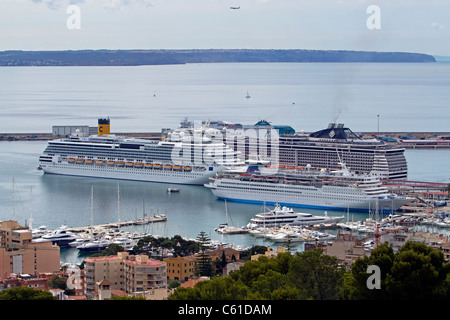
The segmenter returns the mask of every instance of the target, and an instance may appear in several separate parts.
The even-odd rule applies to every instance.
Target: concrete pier
[[[105,229],[118,228],[126,226],[137,225],[141,225],[159,222],[163,222],[167,221],[167,217],[163,215],[155,215],[151,217],[143,218],[137,220],[118,222],[104,224],[88,226],[78,227],[67,227],[66,230],[76,233],[86,232],[91,229]]]

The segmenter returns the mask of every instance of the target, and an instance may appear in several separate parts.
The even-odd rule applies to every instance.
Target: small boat
[[[36,239],[41,237],[45,235],[50,233],[52,231],[48,230],[47,226],[43,225],[38,228],[32,230],[32,239]]]
[[[96,240],[85,243],[78,246],[76,248],[81,251],[93,252],[97,252],[105,250],[112,242],[110,240],[104,239],[99,239],[101,240]]]
[[[120,246],[125,250],[131,250],[137,243],[137,241],[129,238],[127,237],[120,237],[122,238],[117,238],[111,242],[113,243],[111,244],[116,244]]]
[[[169,193],[174,192],[178,192],[181,190],[179,188],[169,187],[167,190],[167,192],[171,192]]]
[[[92,241],[94,239],[92,239],[88,237],[81,237],[69,243],[68,244],[69,247],[75,248],[81,245]]]

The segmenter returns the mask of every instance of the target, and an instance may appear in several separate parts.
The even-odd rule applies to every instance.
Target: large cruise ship
[[[222,121],[208,121],[209,126],[222,130],[225,142],[235,150],[242,149],[246,160],[256,152],[264,159],[264,152],[260,151],[262,147],[268,150],[271,148],[270,139],[265,133],[273,129],[277,131],[278,161],[280,165],[297,167],[309,164],[314,167],[327,168],[336,168],[336,164],[341,161],[345,162],[348,168],[357,173],[377,175],[380,179],[406,179],[408,171],[406,159],[404,153],[406,149],[379,140],[373,137],[363,138],[342,124],[330,123],[327,128],[309,134],[302,132],[296,132],[292,127],[285,125],[273,125],[264,120],[262,120],[253,125],[244,125],[237,123],[230,123]],[[255,130],[263,133],[265,137],[249,137],[245,135],[245,130],[250,131]],[[188,127],[194,124],[186,120],[181,123],[181,127]],[[241,136],[228,133],[239,132]]]
[[[49,141],[45,150],[39,159],[41,169],[46,173],[79,176],[132,180],[181,184],[203,185],[208,182],[208,178],[225,169],[241,163],[238,157],[238,153],[223,144],[223,142],[208,138],[203,131],[194,133],[186,129],[180,129],[172,132],[171,138],[161,141],[155,141],[110,135],[110,118],[98,120],[98,135],[83,136],[78,132],[66,138]]]
[[[338,170],[316,169],[310,167],[287,170],[280,170],[274,174],[265,174],[267,166],[250,166],[226,170],[215,177],[210,178],[210,183],[205,184],[217,198],[234,201],[283,205],[290,206],[322,209],[388,213],[394,212],[402,206],[412,201],[410,198],[398,196],[389,192],[382,184],[378,177],[371,175],[363,175],[350,172],[342,163],[342,168]]]

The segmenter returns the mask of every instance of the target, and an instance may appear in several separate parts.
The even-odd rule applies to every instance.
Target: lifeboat
[[[73,158],[68,158],[68,162],[70,163],[74,163],[75,161],[75,159]]]
[[[116,166],[121,167],[125,166],[124,165],[124,162],[122,161],[117,161],[116,164]]]
[[[77,164],[83,164],[85,160],[82,158],[77,158],[76,161]]]
[[[172,167],[172,165],[166,164],[165,166],[164,164],[164,169],[171,169]]]
[[[116,163],[113,161],[107,161],[107,164],[110,166],[112,166]]]
[[[146,168],[151,169],[153,166],[153,164],[149,163],[145,163],[144,166]]]
[[[126,162],[125,165],[127,167],[133,167],[134,165],[134,163],[132,162]]]
[[[189,166],[184,166],[184,170],[187,171],[192,171],[192,168]]]
[[[104,165],[105,163],[105,161],[101,160],[96,160],[95,163],[97,165]]]
[[[161,164],[155,164],[154,163],[153,168],[157,169],[161,169],[162,168]]]
[[[173,168],[175,170],[181,170],[181,166],[177,165],[174,165]]]
[[[137,162],[133,165],[138,168],[142,168],[143,167],[143,163],[139,162]]]
[[[84,162],[87,164],[93,164],[93,160],[89,159],[88,159]]]

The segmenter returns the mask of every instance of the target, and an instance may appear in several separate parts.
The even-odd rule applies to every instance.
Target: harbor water
[[[98,117],[111,116],[111,132],[133,132],[158,131],[162,128],[175,128],[186,115],[193,120],[223,120],[251,124],[263,118],[277,124],[287,124],[298,130],[314,131],[324,128],[331,121],[343,122],[355,132],[377,129],[377,122],[382,131],[449,131],[450,112],[447,103],[450,99],[447,88],[450,83],[450,64],[381,64],[376,66],[369,64],[213,64],[168,66],[84,68],[3,68],[0,77],[0,132],[50,132],[52,125],[95,125]],[[168,184],[52,175],[44,174],[37,169],[39,156],[45,148],[47,141],[0,141],[0,220],[14,220],[37,227],[44,225],[53,230],[63,225],[74,227],[138,219],[144,215],[166,213],[167,221],[127,228],[135,231],[170,237],[178,234],[186,238],[196,238],[202,230],[214,240],[246,247],[254,245],[269,245],[263,239],[244,234],[224,235],[215,232],[214,228],[226,221],[226,210],[231,225],[240,227],[247,224],[254,215],[264,209],[262,205],[228,202],[217,200],[208,189],[201,186],[179,186],[180,192],[168,193]],[[405,150],[410,180],[450,183],[450,174],[447,165],[450,149],[425,149],[421,150]],[[81,258],[76,250],[61,250],[61,260],[65,262],[79,262]],[[322,216],[323,210],[301,209]],[[343,212],[328,211],[328,215],[343,215]],[[365,214],[355,214],[354,219],[363,219]],[[244,98],[248,90],[251,98]],[[91,189],[93,204],[91,208]]]

